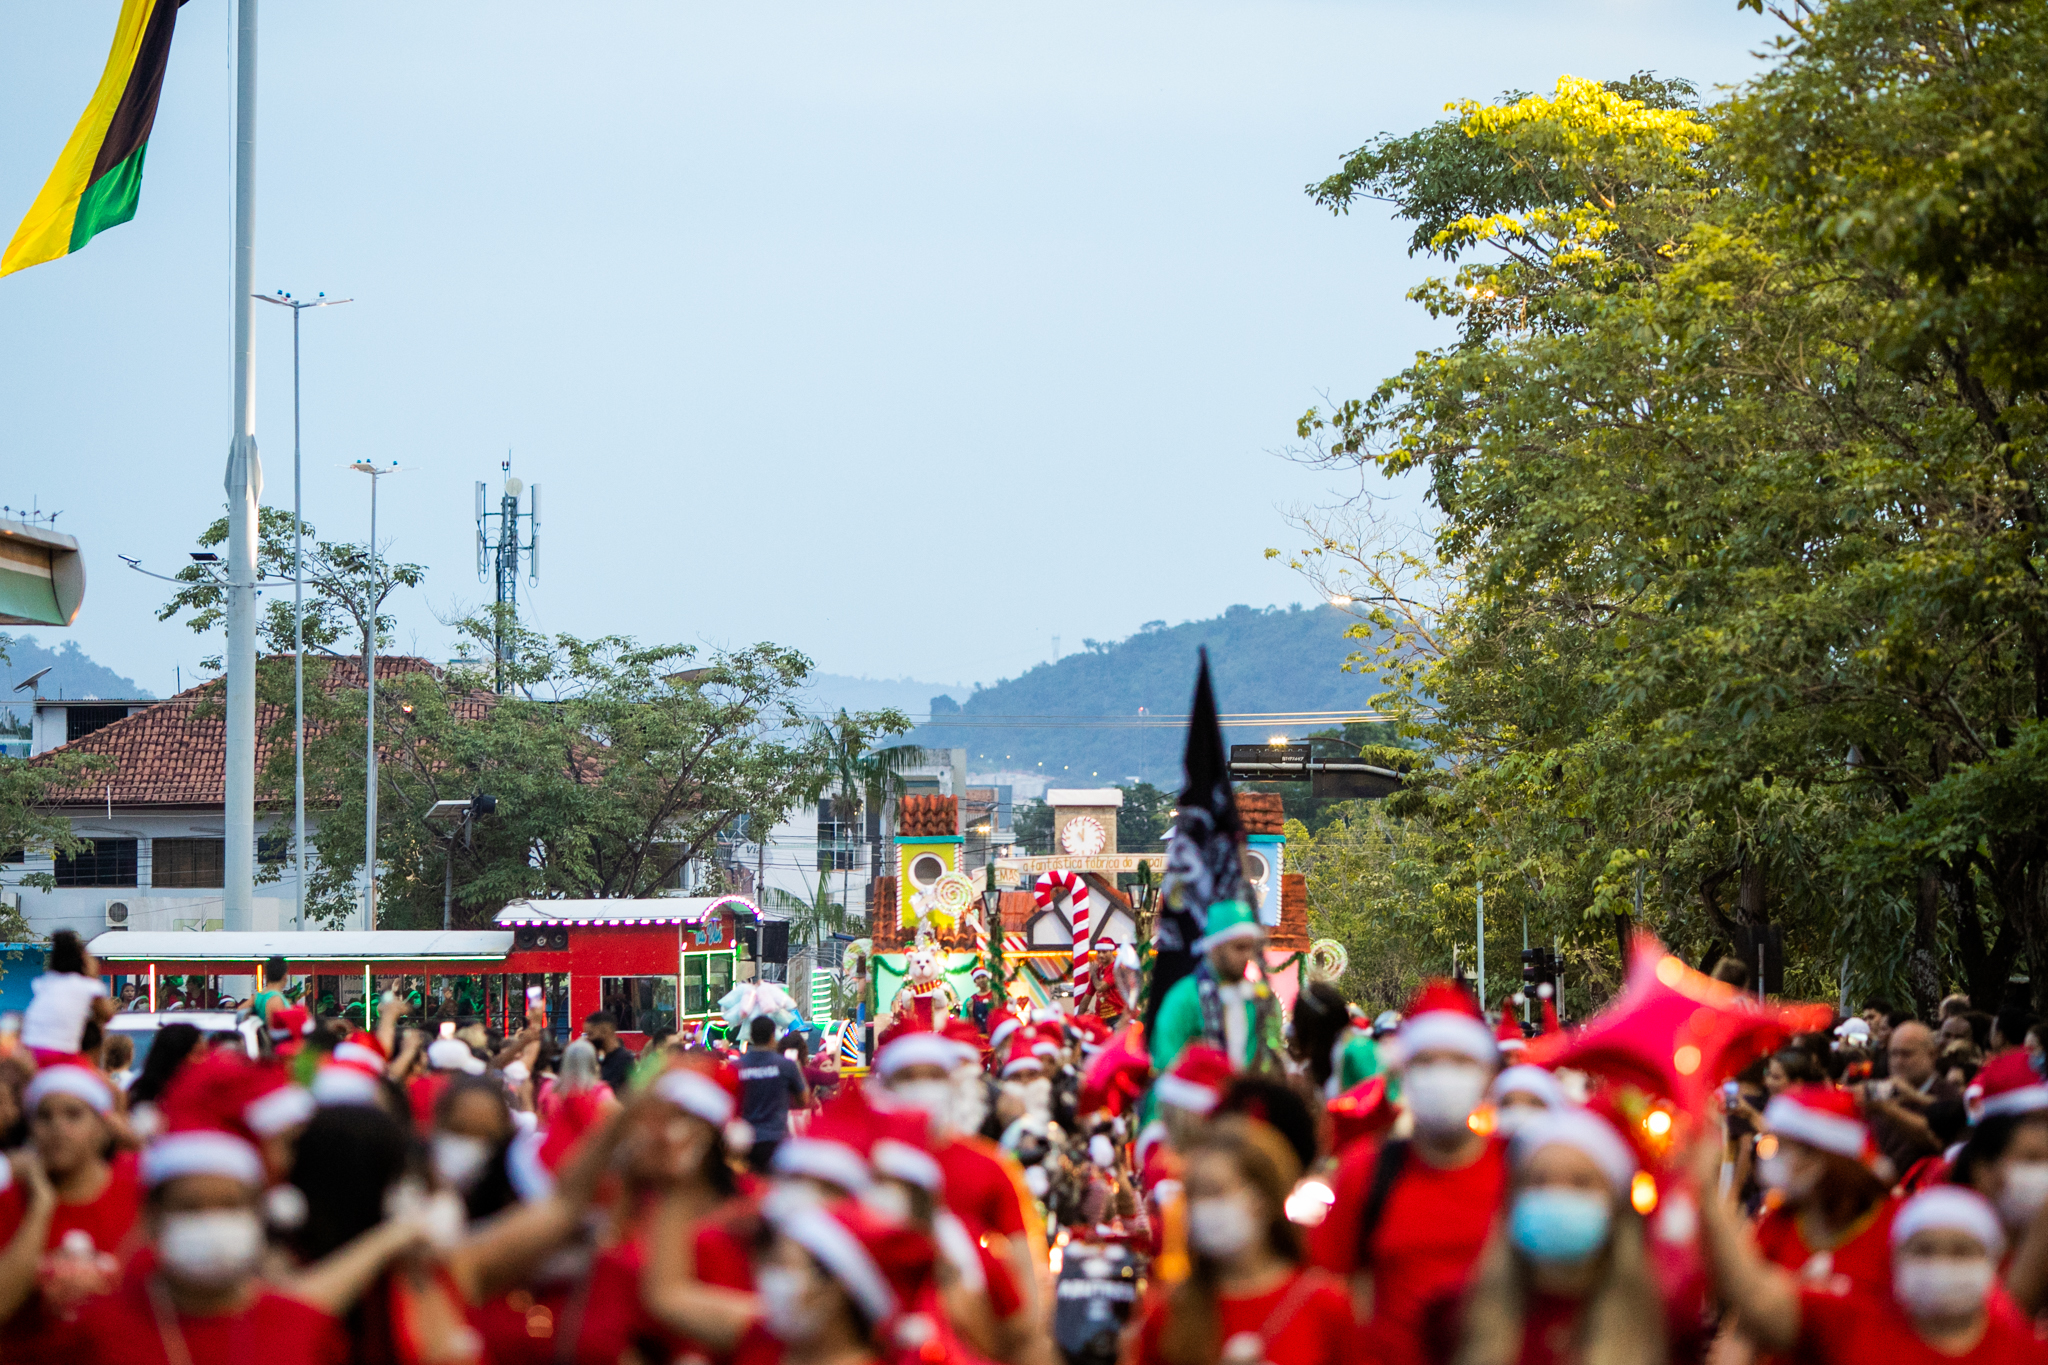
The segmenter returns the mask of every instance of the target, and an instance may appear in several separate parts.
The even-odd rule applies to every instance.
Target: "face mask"
[[[167,1214],[157,1239],[158,1256],[175,1277],[189,1283],[210,1287],[226,1287],[255,1269],[264,1246],[261,1223],[252,1210],[222,1210]]]
[[[1041,1078],[1026,1082],[1008,1082],[1004,1087],[1006,1092],[1016,1097],[1024,1106],[1027,1116],[1041,1120],[1050,1114],[1051,1083],[1049,1079]]]
[[[821,1324],[821,1312],[816,1305],[807,1302],[812,1277],[802,1272],[782,1267],[766,1267],[756,1272],[756,1291],[760,1297],[765,1329],[784,1343],[802,1342],[815,1335]]]
[[[1402,1093],[1417,1127],[1427,1132],[1446,1133],[1464,1127],[1483,1097],[1489,1078],[1479,1066],[1454,1063],[1435,1063],[1408,1069],[1402,1079]]]
[[[1794,1175],[1789,1160],[1781,1151],[1769,1156],[1758,1158],[1756,1165],[1757,1180],[1766,1188],[1777,1190],[1790,1200],[1803,1200],[1811,1193],[1817,1178],[1817,1171]]]
[[[1994,1268],[1989,1260],[1910,1257],[1900,1257],[1894,1262],[1893,1287],[1896,1299],[1913,1318],[1962,1317],[1981,1309],[1993,1284]]]
[[[1538,1186],[1516,1196],[1511,1213],[1509,1233],[1516,1246],[1533,1260],[1556,1264],[1573,1264],[1585,1261],[1606,1243],[1611,1215],[1611,1203],[1605,1196],[1590,1191]]]
[[[432,1159],[437,1173],[452,1187],[467,1194],[476,1184],[493,1154],[491,1146],[481,1139],[453,1133],[436,1134],[432,1142]]]
[[[2003,1184],[1997,1202],[2003,1220],[2010,1229],[2022,1230],[2030,1223],[2036,1213],[2048,1199],[2048,1162],[2019,1162],[2009,1164],[2005,1167]]]
[[[949,1118],[954,1099],[954,1088],[948,1080],[920,1080],[903,1082],[890,1087],[890,1094],[902,1104],[924,1111],[936,1123],[943,1123]]]
[[[988,1109],[987,1092],[979,1072],[970,1070],[959,1073],[954,1079],[954,1095],[950,1131],[969,1133],[977,1132],[986,1120]]]
[[[1192,1199],[1188,1205],[1188,1235],[1191,1246],[1200,1253],[1215,1257],[1230,1257],[1250,1244],[1257,1232],[1257,1219],[1243,1197]]]
[[[1522,1105],[1498,1107],[1495,1112],[1495,1130],[1501,1137],[1510,1137],[1520,1129],[1545,1114],[1548,1110]]]

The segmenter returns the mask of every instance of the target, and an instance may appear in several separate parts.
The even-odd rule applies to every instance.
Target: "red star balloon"
[[[1115,1032],[1096,1052],[1086,1068],[1077,1098],[1077,1112],[1083,1115],[1105,1110],[1115,1116],[1140,1096],[1151,1079],[1151,1065],[1141,1024],[1134,1020]]]
[[[1640,933],[1632,944],[1628,974],[1619,997],[1582,1027],[1562,1033],[1547,1033],[1529,1042],[1521,1060],[1541,1066],[1575,1068],[1667,1099],[1682,1112],[1700,1116],[1707,1112],[1712,1087],[1796,1034],[1828,1028],[1834,1016],[1831,1006],[1762,1003],[1687,966],[1651,934]]]

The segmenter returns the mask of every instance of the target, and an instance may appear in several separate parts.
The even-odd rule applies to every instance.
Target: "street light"
[[[498,804],[497,797],[479,792],[468,801],[444,800],[435,802],[423,816],[423,821],[431,827],[450,821],[456,822],[446,835],[448,844],[444,861],[444,903],[443,930],[452,929],[452,863],[456,833],[460,834],[466,848],[473,847],[474,824],[477,819],[494,813]]]
[[[296,896],[295,927],[302,930],[306,879],[305,864],[305,778],[303,744],[303,622],[302,511],[300,393],[300,316],[304,309],[347,304],[353,299],[326,300],[323,292],[313,301],[298,301],[281,289],[276,295],[253,295],[261,301],[293,309],[294,477],[294,734],[295,768],[294,845],[297,889]]]
[[[348,466],[371,477],[370,523],[370,584],[372,589],[368,619],[365,625],[366,745],[366,808],[365,929],[375,930],[377,783],[377,758],[375,734],[375,639],[377,627],[378,603],[374,590],[377,580],[377,557],[376,530],[378,485],[382,477],[400,472],[397,461],[382,467],[364,459]]]

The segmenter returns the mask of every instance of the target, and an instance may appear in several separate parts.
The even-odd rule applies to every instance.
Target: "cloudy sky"
[[[1555,0],[1552,4],[1341,0],[1154,0],[535,4],[519,0],[363,0],[263,9],[257,285],[357,300],[305,319],[306,516],[326,539],[367,534],[367,482],[348,461],[398,459],[379,519],[393,554],[430,566],[427,588],[401,602],[400,646],[442,656],[451,636],[436,620],[488,597],[473,568],[473,490],[511,450],[514,473],[543,487],[542,579],[529,604],[542,629],[727,645],[775,639],[842,673],[992,682],[1094,637],[1307,595],[1260,552],[1287,539],[1279,509],[1324,495],[1329,480],[1276,458],[1308,404],[1360,391],[1438,337],[1402,293],[1422,272],[1379,214],[1333,220],[1300,192],[1376,131],[1417,127],[1453,98],[1648,69],[1718,84],[1746,76],[1771,30],[1728,0]],[[67,259],[0,280],[0,502],[58,510],[89,553],[90,590],[73,638],[92,655],[161,694],[217,647],[152,619],[164,586],[123,570],[117,552],[172,569],[218,509],[231,414],[229,0],[191,0],[182,11],[137,218]],[[0,8],[0,231],[12,232],[98,79],[119,0]],[[290,316],[260,310],[259,425],[270,503],[290,506]]]

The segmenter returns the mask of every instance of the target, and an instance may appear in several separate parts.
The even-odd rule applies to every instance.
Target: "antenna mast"
[[[504,477],[496,511],[486,511],[486,484],[476,483],[477,570],[480,581],[489,574],[495,578],[497,611],[494,619],[495,689],[501,695],[507,691],[509,672],[516,659],[510,627],[517,622],[517,594],[520,555],[526,555],[528,586],[538,583],[538,484],[527,490],[520,479],[510,475],[510,451],[500,467]],[[520,512],[520,495],[527,492],[528,511]],[[521,520],[525,521],[526,543],[521,545]]]

